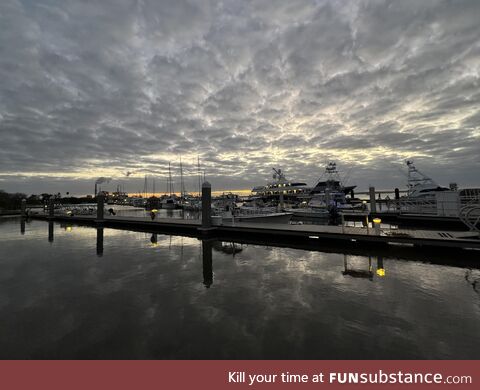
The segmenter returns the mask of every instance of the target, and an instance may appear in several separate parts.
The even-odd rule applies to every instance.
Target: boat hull
[[[262,223],[269,223],[288,224],[290,221],[293,215],[292,213],[271,213],[273,214],[250,215],[245,215],[235,216],[234,219],[235,222]],[[232,222],[232,217],[225,217],[221,219],[224,222]]]

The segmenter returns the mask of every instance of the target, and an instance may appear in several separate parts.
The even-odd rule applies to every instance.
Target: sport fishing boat
[[[221,222],[245,222],[268,223],[279,223],[288,224],[293,215],[291,212],[276,212],[276,209],[272,207],[266,207],[244,206],[240,203],[237,195],[233,194],[224,194],[216,199],[213,204],[213,208],[214,218],[221,217]]]
[[[452,189],[444,187],[439,185],[432,179],[417,169],[414,164],[412,160],[406,160],[406,164],[408,168],[408,185],[407,194],[408,198],[419,198],[434,197],[438,192],[449,191]]]
[[[351,194],[354,189],[357,185],[349,186],[345,186],[342,182],[340,177],[340,173],[338,172],[336,163],[332,161],[329,161],[326,166],[324,172],[318,181],[316,185],[312,188],[310,192],[312,195],[319,194],[325,194],[328,190],[331,194],[336,193],[343,193],[344,195]]]

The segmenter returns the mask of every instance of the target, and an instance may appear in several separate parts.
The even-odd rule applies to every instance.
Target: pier
[[[212,226],[207,229],[202,228],[202,220],[187,220],[171,218],[156,219],[152,220],[146,217],[127,217],[105,216],[101,222],[94,216],[69,216],[57,215],[53,216],[41,215],[33,215],[32,218],[53,221],[69,222],[75,224],[145,231],[183,235],[202,238],[233,239],[261,239],[266,243],[281,240],[323,242],[327,242],[341,246],[353,246],[364,245],[375,246],[398,245],[443,248],[468,249],[480,249],[480,240],[477,232],[439,231],[403,229],[382,229],[377,235],[374,228],[341,226],[313,225],[286,225],[280,224],[225,222],[219,226]]]

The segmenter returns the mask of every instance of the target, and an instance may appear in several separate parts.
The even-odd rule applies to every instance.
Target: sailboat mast
[[[185,191],[184,187],[183,174],[183,170],[182,161],[180,157],[180,170],[181,182],[181,186],[180,195],[182,199],[184,196]]]
[[[145,199],[147,197],[148,185],[147,179],[147,175],[145,175],[144,184],[144,195]]]
[[[169,161],[169,195],[172,196],[172,182],[171,169],[171,165]]]
[[[197,165],[198,183],[198,191],[199,197],[201,194],[201,178],[200,165],[199,156],[197,156]]]

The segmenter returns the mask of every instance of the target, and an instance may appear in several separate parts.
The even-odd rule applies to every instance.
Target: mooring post
[[[370,206],[370,212],[372,213],[376,213],[376,206],[375,191],[375,187],[369,187]]]
[[[97,215],[96,222],[103,222],[104,220],[104,195],[102,194],[98,194],[97,197]]]
[[[380,235],[381,218],[374,218],[373,221],[375,235]]]
[[[21,217],[24,218],[26,217],[26,204],[27,200],[26,199],[22,199],[21,202]]]
[[[54,198],[52,197],[50,197],[48,207],[48,218],[53,218],[54,216]]]
[[[205,181],[202,185],[202,228],[206,229],[211,228],[211,185],[210,183]]]

